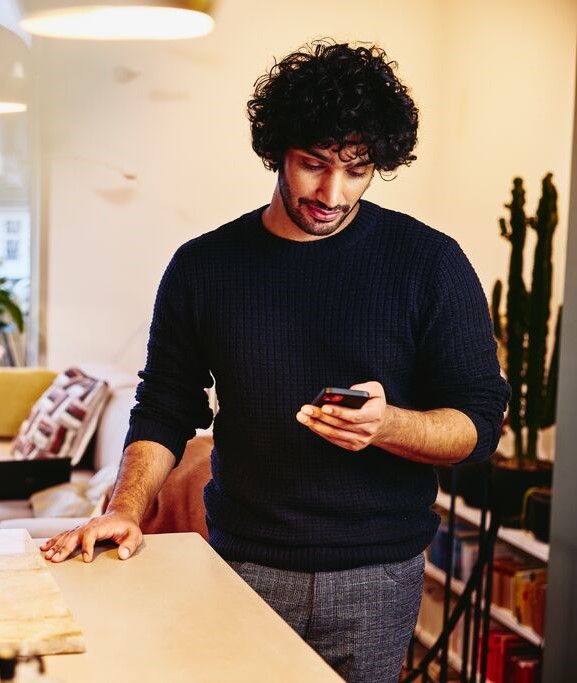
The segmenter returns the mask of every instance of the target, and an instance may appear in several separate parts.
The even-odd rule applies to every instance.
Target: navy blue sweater
[[[455,241],[409,217],[363,201],[356,217],[346,229],[328,238],[304,242],[284,240],[267,231],[261,221],[262,208],[180,246],[165,272],[158,291],[150,333],[147,361],[125,443],[143,439],[162,443],[180,460],[186,443],[198,427],[207,427],[212,419],[204,390],[215,379],[220,408],[214,422],[213,476],[204,493],[211,544],[224,558],[308,571],[332,570],[411,558],[427,547],[439,523],[431,508],[438,488],[433,466],[409,461],[372,446],[355,453],[333,446],[296,421],[294,414],[326,385],[346,387],[369,380],[381,381],[390,405],[419,410],[448,406],[460,410],[473,420],[479,437],[469,460],[486,459],[496,447],[509,390],[500,374],[486,300],[475,272]]]

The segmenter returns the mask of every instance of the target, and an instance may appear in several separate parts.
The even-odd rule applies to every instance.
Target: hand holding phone
[[[370,398],[369,392],[359,390],[331,387],[325,387],[319,393],[312,402],[312,405],[318,406],[327,405],[335,405],[350,408],[357,409],[363,406],[366,401]]]
[[[376,380],[356,384],[351,389],[332,387],[323,388],[311,403],[303,405],[296,415],[296,420],[316,434],[336,446],[349,451],[361,451],[379,440],[383,429],[387,404],[383,385]],[[335,411],[321,406],[337,406]],[[342,405],[346,410],[337,410]]]

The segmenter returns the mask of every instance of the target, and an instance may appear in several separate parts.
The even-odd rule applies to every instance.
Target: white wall
[[[539,178],[551,169],[559,186],[562,224],[555,241],[558,254],[564,251],[568,195],[577,5],[571,0],[437,0],[358,0],[354,3],[300,0],[271,3],[267,0],[219,0],[216,13],[216,30],[206,38],[174,43],[98,43],[39,40],[35,46],[41,95],[41,123],[47,185],[47,308],[46,363],[56,368],[83,361],[116,362],[133,373],[144,363],[147,330],[156,286],[167,260],[179,244],[269,200],[275,180],[252,152],[244,109],[254,81],[278,57],[312,38],[329,35],[341,40],[364,40],[382,45],[399,64],[399,73],[410,84],[422,112],[418,161],[392,182],[374,181],[367,198],[409,213],[455,236],[466,249],[488,292],[496,277],[505,275],[508,245],[498,237],[497,221],[514,175],[520,174],[528,180],[528,209],[536,207]],[[558,267],[556,291],[561,291],[562,273]]]
[[[491,291],[495,279],[506,275],[510,250],[507,242],[499,237],[498,217],[508,215],[502,204],[509,202],[513,176],[520,175],[525,181],[527,215],[534,215],[540,195],[542,178],[551,170],[558,190],[560,223],[553,243],[557,266],[554,271],[554,295],[556,303],[562,299],[570,180],[571,147],[574,98],[574,60],[577,29],[577,3],[573,0],[489,0],[484,2],[451,0],[450,24],[444,43],[444,72],[448,78],[444,94],[446,101],[438,142],[447,148],[438,151],[441,158],[440,178],[436,180],[438,221],[449,232],[455,234],[475,265],[487,292]],[[525,265],[532,265],[532,252]]]

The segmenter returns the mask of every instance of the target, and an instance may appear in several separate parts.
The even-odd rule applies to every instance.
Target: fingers
[[[302,406],[297,416],[297,420],[303,424],[309,425],[313,421],[321,421],[332,426],[352,431],[362,430],[363,426],[371,422],[376,419],[378,413],[370,405],[366,404],[363,408],[357,409],[332,406],[327,404],[320,408],[315,406],[308,405]]]
[[[74,529],[61,533],[50,539],[46,543],[41,546],[41,550],[46,550],[45,559],[54,562],[59,562],[66,559],[76,548],[79,542],[81,526]]]
[[[324,405],[320,410],[320,414],[318,418],[325,422],[334,426],[341,426],[347,429],[355,430],[358,425],[363,425],[370,422],[374,419],[375,413],[371,405],[366,405],[359,409],[336,407],[329,405]]]
[[[52,537],[47,540],[40,546],[40,550],[45,551],[49,549],[57,540],[61,534],[59,534],[53,537]]]
[[[338,446],[348,450],[359,451],[371,443],[372,431],[368,429],[366,421],[357,424],[340,418],[331,416],[330,412],[326,411],[327,407],[332,412],[333,408],[327,405],[321,410],[311,406],[303,406],[296,417],[298,421],[305,425],[318,435]],[[338,412],[360,412],[353,409],[344,409],[339,408]]]
[[[94,547],[97,541],[110,540],[118,544],[118,558],[124,560],[132,556],[142,542],[142,534],[137,525],[133,524],[117,523],[111,524],[108,522],[93,526],[89,526],[85,529],[82,541],[82,557],[85,562],[92,562],[94,551]]]
[[[50,539],[41,546],[41,550],[45,551],[45,559],[54,562],[60,562],[68,558],[77,548],[81,548],[83,561],[88,562],[93,561],[95,544],[99,541],[109,540],[118,544],[118,558],[127,559],[132,556],[142,542],[142,534],[140,528],[132,519],[122,515],[112,514],[93,519],[75,529],[57,535]]]
[[[97,528],[86,526],[81,541],[81,545],[82,557],[84,562],[91,562],[93,558],[94,548],[97,540],[103,540],[107,538],[105,532],[101,531]]]
[[[335,445],[350,451],[358,451],[370,445],[370,435],[367,433],[363,433],[348,431],[345,429],[337,428],[320,421],[315,421],[308,424],[308,427],[318,435],[329,441]]]

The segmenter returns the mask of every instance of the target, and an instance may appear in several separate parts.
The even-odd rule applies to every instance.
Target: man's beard
[[[278,186],[285,210],[292,222],[305,233],[314,236],[321,237],[330,235],[336,231],[346,219],[350,213],[353,207],[349,205],[338,205],[335,207],[329,207],[321,202],[304,198],[295,199],[285,175],[281,169],[279,169]],[[311,216],[306,213],[306,209],[300,208],[308,204],[324,210],[333,212],[340,211],[341,215],[334,220],[325,222],[316,220]]]

